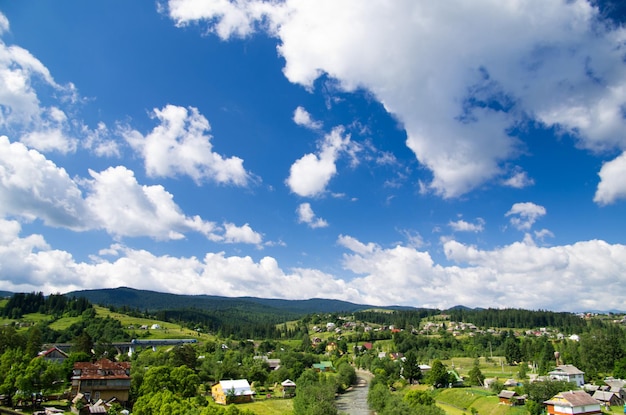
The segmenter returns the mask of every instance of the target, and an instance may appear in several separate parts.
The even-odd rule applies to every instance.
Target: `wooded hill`
[[[252,297],[229,297],[206,295],[183,295],[164,293],[146,290],[139,290],[125,287],[110,289],[101,289],[74,291],[65,295],[71,297],[84,297],[92,303],[101,305],[119,307],[125,306],[143,311],[154,312],[162,310],[173,310],[192,309],[213,311],[239,309],[261,314],[278,314],[288,317],[296,317],[308,314],[318,313],[351,312],[372,308],[374,306],[356,304],[344,301],[317,298],[301,300],[268,299]]]

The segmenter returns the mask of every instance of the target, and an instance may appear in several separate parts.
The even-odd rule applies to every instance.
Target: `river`
[[[367,403],[367,397],[369,389],[369,384],[372,377],[372,373],[365,371],[357,370],[357,383],[349,390],[336,399],[336,406],[340,414],[355,415],[370,415],[374,412],[370,410]]]

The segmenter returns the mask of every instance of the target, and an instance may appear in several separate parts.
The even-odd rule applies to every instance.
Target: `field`
[[[98,316],[103,318],[108,317],[119,320],[122,326],[131,334],[136,334],[138,338],[145,339],[151,339],[155,338],[162,339],[187,338],[196,338],[200,341],[213,340],[213,336],[204,333],[200,333],[182,326],[176,323],[164,322],[152,319],[133,317],[121,313],[111,312],[108,308],[97,306],[94,307]],[[158,324],[161,328],[144,330],[140,329],[141,326],[151,327],[154,324]]]
[[[450,415],[457,415],[470,413],[470,408],[474,408],[482,415],[524,415],[528,413],[524,407],[513,407],[499,404],[499,399],[495,396],[484,389],[474,388],[456,388],[442,390],[436,395],[437,404]]]
[[[242,409],[248,409],[256,415],[290,415],[293,411],[293,399],[272,398],[274,399],[258,399],[251,403],[243,404],[239,406]]]
[[[518,367],[507,365],[504,357],[499,356],[494,356],[489,362],[483,357],[479,358],[479,366],[482,373],[486,378],[493,378],[497,377],[503,381],[510,378],[517,378]],[[455,369],[462,376],[466,375],[473,367],[475,359],[467,357],[469,358],[455,358],[441,361],[448,367]]]

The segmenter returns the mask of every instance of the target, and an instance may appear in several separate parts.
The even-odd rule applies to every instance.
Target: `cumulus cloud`
[[[138,183],[132,171],[122,166],[108,168],[100,173],[89,170],[92,180],[85,182],[89,189],[89,194],[86,199],[86,203],[90,210],[96,216],[99,223],[112,235],[133,237],[142,236],[148,236],[162,240],[183,238],[185,232],[191,231],[200,232],[213,240],[213,232],[216,227],[214,223],[204,221],[198,216],[188,217],[183,214],[173,200],[173,196],[160,185],[146,186]]]
[[[484,220],[481,218],[477,218],[476,223],[471,223],[461,219],[457,221],[453,221],[449,222],[449,226],[455,231],[460,232],[472,232],[476,233],[484,231]]]
[[[21,137],[21,141],[33,148],[46,152],[56,151],[62,153],[74,152],[77,147],[77,140],[71,136],[66,114],[60,107],[54,105],[48,106],[42,105],[38,92],[34,85],[42,85],[41,89],[51,89],[54,93],[45,95],[61,103],[75,100],[76,91],[72,84],[61,85],[56,82],[47,68],[27,50],[17,46],[10,46],[0,40],[0,126],[6,132]],[[0,35],[9,30],[9,23],[7,17],[0,13]]]
[[[303,203],[298,206],[297,212],[298,216],[298,222],[307,224],[311,229],[327,227],[328,225],[327,221],[321,218],[317,217],[310,204],[311,203]]]
[[[515,173],[510,177],[502,182],[506,186],[519,189],[534,185],[534,180],[528,176],[525,171],[519,171]]]
[[[190,0],[170,0],[167,11],[178,26],[200,23],[223,39],[246,36],[260,30],[278,39],[278,49],[285,61],[284,74],[290,81],[312,89],[316,80],[326,74],[345,91],[367,88],[404,126],[407,133],[407,144],[420,162],[432,172],[432,180],[422,183],[422,189],[449,198],[464,194],[488,181],[507,176],[507,161],[516,158],[522,149],[520,138],[515,136],[516,127],[529,120],[574,136],[579,147],[594,151],[623,148],[623,132],[626,126],[622,111],[626,100],[626,70],[623,60],[626,28],[601,23],[598,9],[588,1],[532,0],[512,3],[487,1],[443,3],[426,1],[363,1],[356,0],[303,2],[296,0],[277,2],[262,1],[198,3]],[[519,173],[502,183],[508,186],[529,185],[528,181]],[[362,53],[362,45],[367,45],[368,53]]]
[[[292,192],[305,197],[313,197],[321,195],[325,190],[332,177],[337,173],[336,162],[339,156],[350,148],[350,135],[343,136],[344,131],[342,127],[336,127],[330,133],[325,136],[323,141],[317,154],[310,153],[305,155],[292,164],[289,177],[287,178],[286,183]]]
[[[591,240],[570,245],[551,247],[538,247],[533,244],[521,242],[489,251],[484,251],[452,241],[444,245],[446,255],[449,259],[466,264],[478,274],[492,276],[493,286],[499,290],[502,299],[513,297],[516,290],[520,290],[515,305],[524,308],[536,308],[544,306],[549,309],[562,310],[622,308],[617,302],[594,290],[586,291],[591,286],[604,286],[603,291],[615,293],[620,292],[619,287],[625,282],[622,273],[626,262],[623,256],[626,251],[626,245],[611,245],[603,241]],[[555,293],[548,299],[541,299],[546,292]]]
[[[29,149],[22,143],[11,143],[6,136],[0,136],[0,216],[18,218],[29,221],[40,219],[46,225],[80,231],[103,229],[117,237],[136,237],[145,236],[161,240],[182,239],[187,232],[199,232],[214,242],[261,244],[263,238],[247,224],[240,227],[228,222],[221,226],[196,216],[186,216],[174,201],[173,195],[159,185],[148,186],[139,184],[132,171],[123,166],[111,167],[101,172],[89,171],[91,178],[70,178],[65,170],[57,166],[36,150]]]
[[[242,226],[237,226],[232,223],[224,223],[224,233],[223,238],[225,243],[244,243],[258,245],[262,244],[262,235],[254,231],[247,223]]]
[[[127,129],[123,133],[124,137],[134,150],[141,154],[145,161],[146,173],[152,177],[174,177],[180,175],[190,176],[197,184],[209,180],[221,184],[230,184],[240,186],[246,186],[250,178],[248,173],[243,166],[243,160],[235,156],[227,158],[213,151],[211,140],[213,137],[208,133],[211,128],[207,119],[194,107],[187,108],[173,105],[168,105],[161,109],[154,109],[151,116],[159,121],[159,125],[145,136],[135,130]]]
[[[543,206],[537,205],[531,202],[527,202],[523,203],[515,203],[509,211],[504,216],[511,216],[510,223],[517,229],[523,231],[528,231],[538,219],[546,214],[546,210]]]
[[[620,288],[626,281],[626,246],[594,240],[547,248],[525,242],[518,242],[492,250],[483,250],[451,240],[444,242],[443,249],[448,261],[454,261],[456,265],[437,264],[429,253],[401,245],[386,248],[374,243],[365,243],[347,235],[341,235],[336,242],[347,251],[343,257],[343,268],[356,276],[349,281],[315,269],[301,268],[284,270],[274,257],[266,256],[256,260],[248,256],[227,256],[223,253],[208,253],[202,258],[161,255],[116,244],[91,257],[89,262],[79,262],[65,251],[53,249],[40,235],[21,236],[21,227],[17,221],[0,219],[0,289],[14,291],[66,292],[84,287],[105,288],[124,286],[183,294],[208,294],[230,296],[256,296],[268,298],[309,299],[312,291],[318,296],[375,305],[400,304],[444,309],[459,304],[468,306],[511,307],[573,311],[621,308],[626,300]]]
[[[75,230],[83,230],[89,228],[92,217],[84,202],[82,192],[79,187],[63,168],[58,167],[36,150],[28,149],[24,144],[17,142],[11,143],[6,136],[0,136],[0,216],[19,217],[28,220],[40,219],[47,225],[57,227],[63,227]]]
[[[160,256],[147,251],[134,249],[118,244],[102,251],[100,256],[93,256],[89,262],[77,262],[69,253],[52,249],[40,235],[32,235],[24,238],[20,238],[21,227],[17,222],[0,220],[0,277],[0,289],[17,292],[42,291],[46,293],[65,292],[85,287],[96,288],[111,288],[130,285],[135,288],[182,294],[194,294],[203,293],[227,296],[258,296],[266,298],[281,298],[308,299],[313,291],[326,298],[336,298],[346,300],[358,300],[358,292],[350,287],[343,281],[317,270],[299,269],[284,272],[273,257],[264,257],[255,262],[251,257],[227,256],[223,253],[207,253],[204,258]]]
[[[298,125],[303,126],[310,129],[316,130],[322,128],[322,123],[318,121],[314,121],[308,111],[299,105],[294,112],[293,121]]]
[[[623,179],[626,177],[626,152],[611,161],[604,163],[599,173],[600,179],[593,201],[601,205],[607,205],[613,203],[619,199],[623,199],[626,198],[626,180]]]

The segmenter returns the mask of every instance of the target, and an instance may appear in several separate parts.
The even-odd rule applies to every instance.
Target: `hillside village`
[[[81,304],[79,314],[72,311],[76,304],[69,300],[64,311],[46,319],[46,312],[4,321],[0,338],[0,373],[4,379],[0,387],[0,403],[5,411],[18,410],[22,413],[129,414],[158,414],[168,405],[188,414],[258,413],[260,404],[271,405],[273,413],[298,414],[316,413],[307,399],[313,388],[330,403],[325,413],[333,413],[333,397],[349,390],[357,380],[357,372],[371,373],[369,404],[378,414],[393,413],[393,408],[406,407],[407,413],[443,413],[455,406],[472,413],[511,413],[592,414],[621,413],[626,401],[626,356],[625,317],[620,315],[548,315],[563,326],[527,327],[486,327],[471,322],[454,320],[454,314],[375,311],[305,315],[302,319],[281,324],[281,339],[246,339],[222,338],[199,327],[186,327],[179,322],[157,321],[148,316],[131,318],[107,308]],[[64,318],[75,334],[57,336],[60,341],[47,341]],[[473,402],[457,401],[455,389],[475,398]],[[537,313],[515,310],[518,319],[537,318]],[[97,333],[107,333],[108,338],[97,339]]]

